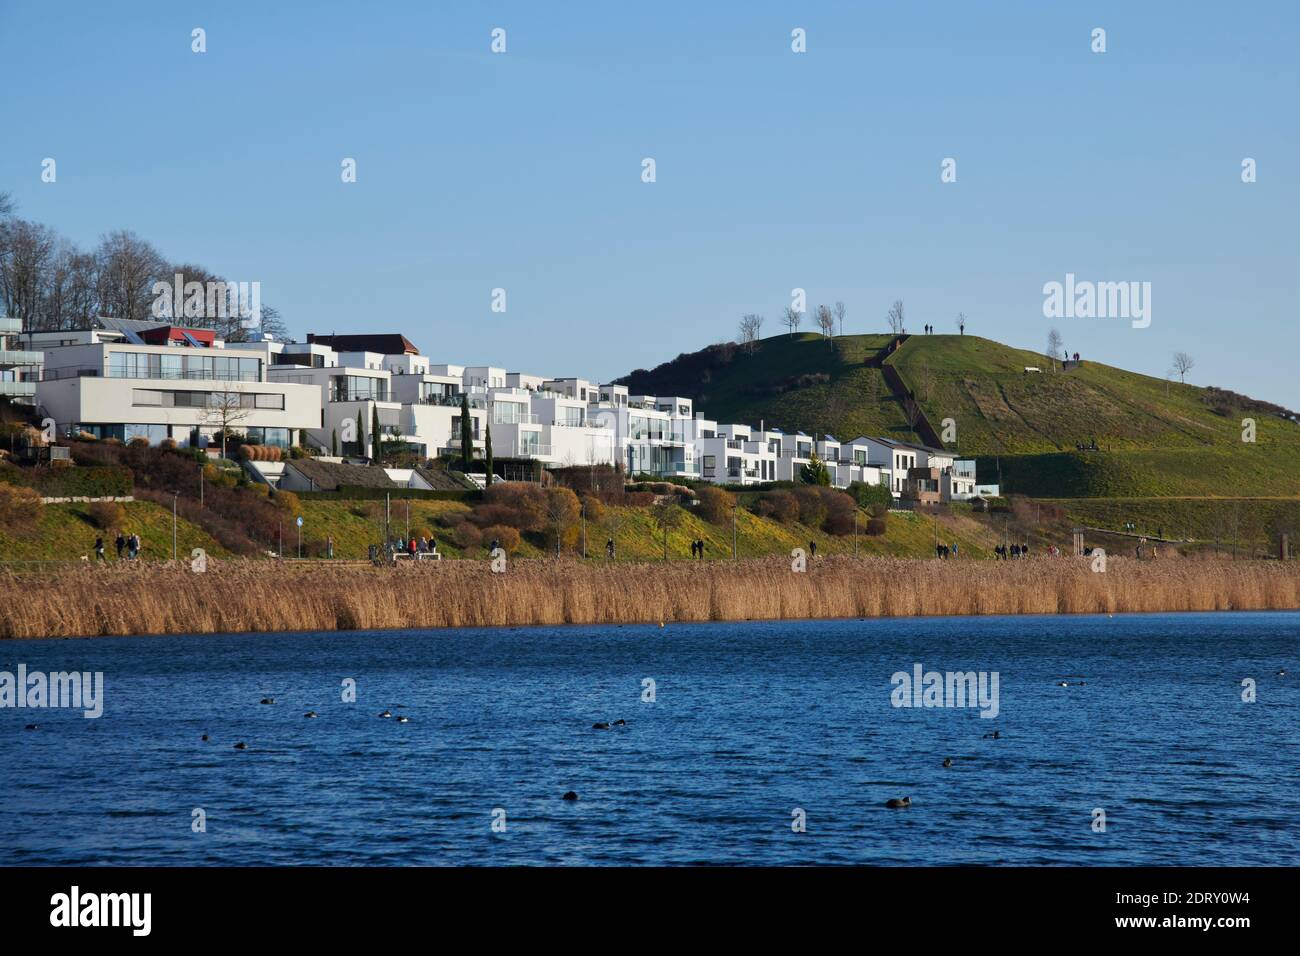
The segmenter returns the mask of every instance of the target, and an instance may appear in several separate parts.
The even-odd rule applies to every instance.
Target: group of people
[[[1089,443],[1076,443],[1076,450],[1081,451],[1095,451],[1100,450],[1094,437]]]
[[[390,554],[405,553],[414,558],[418,554],[430,554],[437,553],[436,540],[422,535],[418,539],[412,535],[406,542],[399,536],[395,537],[390,544]]]
[[[957,557],[959,554],[959,546],[955,543],[950,546],[942,543],[935,546],[936,557],[942,559],[947,559],[951,557]]]
[[[135,532],[127,536],[118,531],[114,542],[118,560],[122,560],[124,556],[131,561],[137,559],[142,549],[141,539]],[[105,545],[103,536],[98,536],[95,541],[94,550],[97,561],[105,561]]]
[[[698,539],[691,542],[691,550],[692,558],[701,559],[704,557],[705,543],[702,539]]]
[[[1022,544],[1012,544],[1008,549],[1008,545],[997,545],[994,550],[995,559],[1008,560],[1015,560],[1028,557],[1030,552],[1027,543]]]

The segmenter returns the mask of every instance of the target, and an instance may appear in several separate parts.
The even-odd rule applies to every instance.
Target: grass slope
[[[106,555],[110,561],[115,560],[112,535],[101,531],[90,521],[87,504],[46,504],[36,529],[22,531],[9,527],[0,527],[0,561],[78,560],[83,554],[93,560],[95,538],[103,533]],[[142,540],[144,558],[151,560],[170,560],[172,552],[172,516],[170,510],[152,502],[137,501],[122,504],[128,518],[122,530],[128,534],[135,531]],[[188,557],[192,549],[198,547],[215,557],[226,557],[229,553],[203,530],[181,518],[177,522],[177,548],[179,556]]]
[[[1089,361],[1070,371],[1051,371],[1051,363],[1041,354],[1015,349],[977,336],[913,336],[887,361],[899,370],[933,425],[950,416],[957,422],[958,446],[967,454],[1017,454],[1070,450],[1095,438],[1103,450],[1220,447],[1250,452],[1281,444],[1300,451],[1300,425],[1259,411],[1219,415],[1206,400],[1207,389],[1170,382]],[[1254,417],[1257,423],[1256,448],[1242,444],[1242,417]],[[1041,374],[1025,374],[1026,365],[1042,368]]]
[[[1246,402],[1225,399],[1197,386],[1177,384],[1089,361],[1070,371],[1056,371],[1042,354],[1010,347],[975,335],[914,335],[884,361],[896,369],[937,431],[949,417],[956,422],[956,451],[981,459],[981,481],[997,481],[999,463],[1004,486],[1014,492],[1047,497],[1135,497],[1177,495],[1300,495],[1300,424]],[[830,342],[816,334],[764,338],[752,354],[736,347],[719,346],[682,356],[651,371],[638,370],[624,379],[634,392],[688,395],[709,418],[835,435],[843,441],[861,434],[913,438],[900,405],[872,363],[889,335],[844,336]],[[1243,417],[1256,421],[1255,443],[1242,442]],[[1100,453],[1077,454],[1075,445],[1097,441]],[[1044,369],[1040,374],[1025,374],[1026,365]]]
[[[371,502],[304,500],[303,505],[305,542],[320,542],[328,534],[334,537],[336,558],[366,558],[368,545],[381,539],[382,523],[369,515],[380,515]],[[853,537],[840,538],[796,524],[784,525],[738,509],[736,539],[739,557],[788,555],[792,549],[816,540],[819,554],[853,554]],[[587,523],[588,555],[603,558],[606,539],[614,537],[618,560],[655,560],[663,558],[663,537],[655,526],[650,509],[639,507],[608,508],[603,521]],[[922,557],[932,554],[935,526],[932,518],[896,513],[889,516],[885,535],[874,537],[858,534],[858,554]],[[689,559],[691,540],[704,539],[707,558],[731,558],[731,525],[716,526],[687,513],[681,526],[669,533],[668,550],[670,559]],[[461,502],[410,501],[410,527],[417,535],[432,533],[446,558],[485,558],[485,547],[463,551],[437,522],[437,516],[452,511],[469,512]],[[961,511],[940,518],[940,540],[958,544],[963,552],[977,558],[987,555],[996,542],[993,530]],[[407,526],[405,501],[393,504],[391,524],[394,534],[405,534]],[[539,548],[524,540],[518,553],[522,557],[541,557]],[[285,540],[286,555],[296,548],[296,538]],[[862,514],[859,528],[866,529],[867,517]]]

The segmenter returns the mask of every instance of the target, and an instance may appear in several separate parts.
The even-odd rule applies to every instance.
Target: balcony
[[[0,396],[17,397],[34,397],[35,391],[35,383],[28,381],[0,381]]]
[[[20,318],[8,317],[0,317],[0,334],[17,334],[22,332],[22,321]]]
[[[0,366],[42,365],[44,361],[44,353],[40,351],[32,351],[0,349]]]
[[[552,446],[548,444],[534,443],[512,443],[510,457],[525,458],[547,458],[552,457]]]

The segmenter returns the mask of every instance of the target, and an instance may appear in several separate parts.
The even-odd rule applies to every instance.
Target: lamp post
[[[178,492],[173,491],[173,562],[177,561],[177,508]]]
[[[737,538],[737,504],[733,503],[732,526],[733,561],[738,559]]]

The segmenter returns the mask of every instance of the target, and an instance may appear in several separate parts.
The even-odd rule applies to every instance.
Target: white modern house
[[[300,441],[303,431],[319,421],[319,391],[303,385],[271,381],[267,375],[270,356],[269,343],[229,344],[215,337],[210,331],[155,324],[140,331],[128,326],[71,332],[32,333],[26,338],[45,352],[45,365],[34,396],[37,411],[53,419],[60,434],[88,433],[98,438],[134,439],[142,436],[154,444],[170,439],[183,446],[204,445],[225,426],[263,444],[288,447]]]

